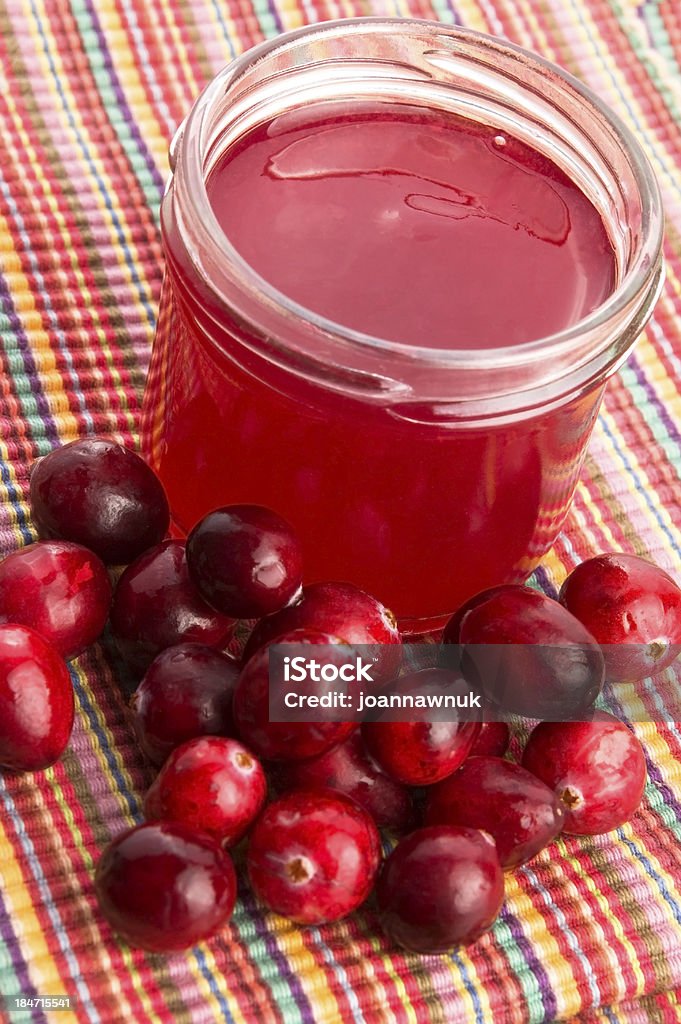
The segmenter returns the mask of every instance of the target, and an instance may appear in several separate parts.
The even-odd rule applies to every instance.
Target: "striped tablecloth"
[[[162,272],[157,216],[169,139],[201,87],[228,58],[263,38],[314,20],[367,14],[416,15],[501,34],[541,52],[584,80],[632,126],[653,161],[666,202],[668,280],[653,323],[608,392],[567,527],[537,577],[552,594],[574,562],[606,548],[645,553],[678,575],[681,534],[681,76],[681,5],[678,0],[388,0],[135,0],[0,0],[0,338],[1,547],[4,553],[34,538],[27,502],[27,475],[33,458],[82,433],[103,432],[134,443]],[[631,823],[608,837],[559,842],[508,881],[508,900],[493,932],[473,948],[439,959],[397,954],[382,938],[370,914],[358,914],[337,926],[303,931],[260,910],[244,891],[230,929],[215,941],[173,958],[146,955],[117,942],[95,907],[91,878],[98,853],[111,837],[137,819],[148,773],[130,733],[112,668],[97,648],[73,665],[78,711],[73,741],[63,761],[42,775],[0,779],[0,990],[6,997],[67,994],[76,1002],[73,1014],[33,1011],[22,1019],[101,1022],[314,1022],[434,1024],[578,1021],[585,1023],[681,1021],[681,726],[636,726],[649,758],[650,779],[643,808]]]

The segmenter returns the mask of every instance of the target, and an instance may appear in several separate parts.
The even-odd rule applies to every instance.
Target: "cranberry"
[[[469,611],[500,593],[505,594],[508,585],[499,585],[484,590],[474,595],[463,604],[457,610],[451,617],[444,628],[442,636],[442,644],[455,646],[460,644],[460,638],[461,624],[464,617]]]
[[[321,924],[338,920],[353,912],[366,898],[372,889],[380,858],[380,839],[372,818],[354,801],[336,792],[299,790],[289,793],[267,807],[252,831],[247,854],[247,867],[251,884],[257,896],[268,908],[301,924]]]
[[[646,783],[646,766],[644,753],[640,743],[628,727],[606,712],[596,711],[589,722],[540,723],[530,735],[522,759],[523,766],[554,790],[565,807],[564,831],[571,834],[592,835],[611,831],[629,820],[640,804]]]
[[[674,661],[681,651],[681,589],[663,570],[646,560],[635,555],[610,553],[600,555],[579,564],[566,579],[560,591],[559,600],[590,632],[603,647],[607,678],[613,682],[640,680],[662,670]]]
[[[172,750],[187,740],[202,735],[228,736],[234,732],[232,712],[233,696],[239,673],[236,661],[227,655],[199,644],[184,643],[168,648],[155,657],[131,700],[140,745],[153,763],[162,765]]]
[[[234,717],[239,736],[258,756],[270,760],[298,760],[313,757],[344,741],[356,727],[356,723],[351,721],[270,721],[270,678],[269,647],[257,652],[242,669],[234,695]],[[345,663],[348,659],[348,648],[332,635],[320,631],[300,629],[279,637],[276,643],[283,643],[337,646],[339,661]]]
[[[93,437],[75,441],[56,449],[35,464],[30,479],[30,496],[33,518],[42,537],[70,540],[88,547],[107,564],[127,564],[148,548],[162,540],[169,527],[169,507],[162,485],[148,465],[134,452],[110,440]]]
[[[185,949],[212,936],[226,923],[232,913],[236,897],[236,877],[230,857],[212,837],[176,822],[164,822],[139,825],[116,837],[103,853],[96,870],[95,885],[100,907],[113,929],[131,944],[151,951],[171,952]]]
[[[68,744],[74,720],[74,699],[72,683],[65,662],[55,649],[41,636],[29,627],[12,624],[0,625],[0,766],[20,771],[33,771],[47,768],[59,759]]]
[[[463,645],[462,668],[470,682],[482,689],[488,699],[505,710],[535,718],[557,718],[578,717],[591,707],[599,694],[604,678],[604,660],[599,646],[584,626],[559,603],[527,587],[509,584],[492,590],[486,600],[471,604],[460,623],[460,640]]]
[[[454,825],[480,829],[491,835],[495,842],[500,862],[504,870],[517,867],[527,862],[557,837],[561,830],[564,814],[563,808],[553,791],[528,771],[520,766],[498,758],[476,756],[468,759],[458,771],[429,791],[426,819],[428,825]]]
[[[364,721],[362,733],[369,753],[389,776],[403,784],[417,786],[434,784],[452,773],[463,763],[480,731],[480,721],[456,719],[456,711],[450,709],[449,720],[424,720],[402,721],[388,720],[392,711],[383,712],[375,721]],[[430,668],[411,673],[401,679],[392,689],[392,693],[409,694],[458,695],[464,686],[466,696],[471,688],[456,674],[441,668]]]
[[[302,582],[302,551],[297,535],[288,522],[265,506],[243,504],[229,506],[209,512],[193,529],[187,540],[187,559],[190,575],[206,601],[224,614],[238,618],[258,618],[277,611],[290,603],[300,590]]]
[[[393,614],[378,601],[350,583],[331,582],[312,584],[304,588],[300,601],[260,621],[251,635],[244,651],[244,660],[248,660],[256,651],[287,633],[299,629],[318,630],[340,637],[344,642],[354,645],[382,645],[370,653],[375,663],[373,674],[375,681],[388,681],[397,673],[401,659],[401,638]],[[370,652],[363,652],[368,658]]]
[[[110,617],[113,634],[122,657],[135,672],[144,672],[159,652],[182,642],[193,642],[216,648],[223,647],[232,636],[235,621],[215,612],[201,597],[189,578],[183,541],[168,540],[144,553],[124,571],[115,590]]]
[[[500,910],[504,895],[504,880],[494,843],[487,835],[475,829],[447,826],[433,826],[418,830],[401,840],[384,864],[376,889],[381,924],[389,937],[407,950],[425,954],[439,954],[472,942],[490,928]]]
[[[277,774],[277,781],[282,789],[309,789],[328,788],[342,793],[352,798],[370,814],[379,828],[402,830],[408,827],[413,818],[413,803],[409,791],[384,773],[368,754],[359,731],[355,732],[342,744],[316,757],[307,760],[282,764]]]
[[[111,599],[111,586],[106,568],[96,555],[78,544],[58,540],[37,542],[10,554],[0,564],[0,623],[24,624],[36,630],[66,659],[74,658],[99,637],[107,621]]]
[[[189,740],[173,751],[149,790],[145,804],[145,813],[148,818],[162,818],[180,822],[205,831],[219,839],[226,846],[232,846],[243,837],[261,809],[267,796],[267,782],[260,762],[237,740],[221,737],[202,736]]]
[[[480,732],[474,742],[469,756],[483,756],[502,757],[506,752],[510,743],[510,732],[508,724],[504,722],[491,721],[482,723]]]

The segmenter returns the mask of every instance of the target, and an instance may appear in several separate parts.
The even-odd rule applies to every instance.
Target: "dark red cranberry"
[[[376,891],[381,925],[391,939],[409,951],[425,954],[442,954],[458,946],[470,944],[490,928],[499,912],[504,898],[504,878],[493,840],[478,830],[462,827],[432,826],[415,831],[401,841],[385,862],[377,883]]]
[[[45,639],[29,627],[4,623],[0,628],[0,767],[23,771],[33,771],[47,768],[60,758],[67,746],[71,734],[74,717],[74,695],[70,676],[63,658]]]
[[[284,721],[270,721],[270,650],[266,648],[257,652],[243,668],[235,690],[233,711],[237,732],[246,745],[265,760],[300,760],[316,756],[344,741],[358,726],[352,721],[308,721],[304,720]],[[328,651],[329,647],[338,648],[338,664],[347,662],[349,648],[332,635],[320,631],[300,629],[278,638],[276,643],[289,643],[299,645],[323,645],[324,653],[318,656],[325,661],[333,660]],[[305,710],[293,712],[303,718]]]
[[[505,593],[508,585],[500,585],[483,590],[476,594],[459,607],[449,620],[443,630],[442,639],[442,644],[455,646],[460,644],[460,631],[463,618],[469,611],[500,593]]]
[[[214,935],[229,919],[236,900],[236,877],[230,857],[212,837],[178,822],[141,824],[117,836],[102,854],[96,869],[95,886],[101,910],[113,929],[132,945],[159,952],[171,952],[185,949]]]
[[[425,820],[427,825],[452,825],[476,828],[486,832],[494,839],[502,869],[508,870],[526,863],[557,837],[561,830],[564,816],[563,807],[552,790],[526,769],[497,757],[477,757],[469,757],[459,770],[429,791]]]
[[[370,814],[379,828],[404,830],[412,823],[414,812],[412,799],[408,790],[384,773],[367,752],[360,733],[356,731],[342,744],[316,757],[307,760],[282,764],[277,774],[277,781],[281,789],[332,789],[352,798]]]
[[[173,751],[149,790],[145,804],[145,813],[148,818],[160,818],[179,822],[210,833],[226,846],[234,845],[244,836],[264,804],[267,794],[267,783],[261,763],[238,740],[222,737],[201,736],[190,740]]]
[[[510,732],[508,724],[504,722],[491,721],[482,723],[480,732],[474,742],[469,756],[481,756],[502,757],[506,752],[510,744]]]
[[[595,711],[592,721],[555,723],[549,722],[540,723],[530,735],[522,759],[523,766],[556,792],[565,809],[563,831],[571,834],[592,835],[608,832],[622,825],[632,817],[641,802],[646,782],[646,763],[642,745],[627,726],[606,712]]]
[[[507,711],[534,718],[559,719],[580,717],[593,706],[604,681],[604,660],[599,646],[584,626],[559,603],[530,588],[518,585],[505,585],[488,592],[490,596],[477,604],[473,601],[461,620],[459,634],[463,646],[462,670],[473,685],[483,690],[488,700]]]
[[[96,555],[80,545],[65,541],[39,541],[12,553],[0,563],[0,623],[23,624],[36,630],[66,659],[74,658],[99,637],[107,621],[111,599],[111,585],[106,568]]]
[[[374,821],[357,803],[337,792],[299,790],[287,794],[267,807],[253,828],[247,854],[247,867],[251,884],[258,898],[270,909],[300,924],[321,924],[338,920],[353,912],[367,897],[372,889],[380,858],[380,840]]]
[[[461,765],[468,755],[481,727],[472,710],[458,715],[456,709],[449,709],[446,721],[427,717],[421,711],[421,720],[395,720],[396,714],[391,710],[379,712],[376,720],[363,722],[362,733],[368,752],[388,775],[402,784],[416,786],[431,785],[447,777]],[[430,668],[411,673],[402,678],[391,689],[391,694],[441,697],[451,695],[467,699],[471,689],[457,674],[441,668]],[[400,710],[397,714],[407,717],[409,710]]]
[[[240,670],[234,659],[225,654],[198,644],[185,643],[168,648],[155,658],[131,700],[140,745],[153,763],[162,764],[174,748],[187,740],[202,735],[230,736],[234,733],[232,710],[234,691]]]
[[[147,463],[134,452],[110,440],[93,437],[75,441],[54,450],[35,464],[30,477],[30,496],[33,519],[42,537],[63,539],[82,544],[94,552],[107,564],[127,564],[148,548],[162,540],[169,527],[169,508],[163,487]]]
[[[183,642],[197,643],[216,648],[222,648],[231,637],[235,624],[233,620],[214,611],[201,597],[189,578],[185,557],[184,542],[169,539],[144,553],[124,571],[115,589],[110,616],[112,631],[122,657],[133,670],[142,673],[162,650]]]
[[[289,604],[300,591],[302,583],[302,553],[299,540],[292,526],[284,519],[266,507],[244,504],[229,506],[212,511],[197,523],[187,538],[187,561],[191,577],[206,601],[222,613],[237,618],[258,618],[277,611]]]
[[[301,599],[295,604],[261,620],[256,626],[248,641],[244,653],[244,660],[248,660],[256,651],[287,633],[298,629],[317,630],[340,637],[344,642],[354,645],[381,645],[370,652],[375,664],[373,675],[375,681],[387,681],[397,674],[401,660],[401,638],[393,614],[378,601],[350,583],[330,582],[312,584],[304,588]]]
[[[681,653],[681,589],[667,573],[647,560],[631,554],[610,553],[597,556],[578,565],[566,579],[560,591],[559,600],[589,631],[603,647],[607,678],[613,682],[640,680],[664,669]]]

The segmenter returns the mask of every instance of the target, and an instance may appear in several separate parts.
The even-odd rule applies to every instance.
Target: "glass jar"
[[[390,605],[407,633],[436,630],[463,601],[486,586],[525,579],[554,541],[571,500],[606,382],[624,360],[651,313],[662,283],[662,214],[658,189],[648,162],[630,132],[589,90],[555,66],[502,40],[421,20],[354,19],[319,24],[264,42],[226,67],[201,94],[171,146],[172,173],[162,205],[162,227],[167,266],[144,407],[143,446],[168,491],[175,528],[182,535],[208,510],[234,501],[269,505],[296,526],[303,540],[307,582],[326,579],[350,580]],[[616,287],[604,303],[582,320],[557,334],[522,344],[479,350],[416,347],[361,334],[301,307],[259,277],[234,249],[219,226],[207,196],[206,179],[227,147],[255,125],[301,105],[351,99],[435,107],[507,132],[546,155],[574,181],[599,212],[611,240],[616,260]]]

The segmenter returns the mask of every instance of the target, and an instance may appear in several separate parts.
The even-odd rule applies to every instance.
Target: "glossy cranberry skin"
[[[131,700],[139,742],[149,759],[156,764],[162,764],[173,750],[185,741],[201,735],[229,736],[234,734],[232,708],[234,691],[239,673],[238,665],[234,659],[225,654],[199,644],[186,643],[167,648],[154,659]]]
[[[474,595],[462,605],[458,609],[451,617],[444,628],[442,636],[442,643],[448,645],[459,645],[461,640],[461,624],[464,617],[469,611],[499,594],[505,594],[508,585],[499,585],[484,590]]]
[[[401,637],[393,614],[375,598],[349,583],[339,582],[313,583],[304,588],[300,600],[276,613],[261,620],[256,626],[248,641],[244,653],[245,661],[266,644],[273,642],[286,633],[299,629],[317,630],[332,634],[351,645],[382,645],[372,653],[375,660],[374,681],[388,681],[397,673],[401,660]],[[368,657],[370,652],[363,652]]]
[[[380,840],[374,821],[357,803],[337,792],[299,790],[287,794],[267,807],[253,828],[247,854],[248,875],[255,894],[270,909],[300,924],[316,925],[339,920],[354,911],[367,897],[372,889],[380,858]]]
[[[219,614],[204,601],[189,578],[183,541],[168,540],[147,551],[128,567],[120,578],[114,593],[110,617],[112,631],[121,655],[133,671],[143,673],[161,651],[183,642],[192,642],[215,648],[222,648],[232,636],[235,621]]]
[[[30,496],[33,519],[42,538],[59,538],[80,543],[94,552],[107,564],[128,564],[148,548],[162,540],[169,527],[169,511],[167,499],[161,483],[146,462],[134,452],[110,440],[94,437],[77,440],[56,449],[36,462],[30,477]]]
[[[559,600],[589,631],[603,647],[608,681],[615,682],[641,680],[665,668],[681,654],[681,589],[667,573],[647,560],[631,554],[608,553],[597,556],[578,565],[566,579],[560,591]]]
[[[511,735],[508,723],[491,721],[482,723],[480,731],[473,744],[469,756],[481,756],[502,757],[509,748]]]
[[[480,831],[466,827],[432,826],[415,831],[401,841],[386,860],[377,883],[376,892],[381,925],[390,938],[409,951],[425,954],[441,954],[460,946],[470,944],[491,927],[501,908],[504,896],[504,879],[494,842]]]
[[[113,929],[132,945],[151,951],[166,953],[185,949],[212,936],[227,922],[233,910],[236,897],[236,877],[230,857],[212,837],[178,822],[144,823],[117,836],[102,854],[96,869],[95,886],[100,908]]]
[[[365,721],[362,726],[362,735],[369,754],[390,777],[405,785],[426,786],[440,781],[455,771],[467,757],[482,725],[476,720],[453,720],[449,721],[429,720],[399,721],[383,720],[379,717],[373,721]],[[402,678],[392,692],[412,693],[441,692],[446,693],[469,692],[469,688],[457,674],[441,668],[422,669]],[[457,711],[451,710],[451,716],[455,716]]]
[[[414,811],[411,795],[407,789],[385,774],[369,755],[359,732],[355,732],[342,744],[316,757],[307,760],[282,764],[277,774],[277,783],[283,790],[298,789],[330,789],[340,792],[353,799],[370,814],[378,827],[401,831],[407,828],[413,821]]]
[[[23,624],[36,630],[66,659],[74,658],[99,637],[107,621],[111,599],[111,584],[105,566],[95,554],[80,545],[65,541],[58,540],[37,542],[10,554],[0,564],[0,623]]]
[[[289,604],[300,590],[302,583],[302,552],[299,539],[292,526],[278,514],[263,506],[242,504],[228,506],[212,511],[196,524],[187,539],[187,560],[190,576],[206,601],[222,613],[237,618],[258,618],[275,612]]]
[[[159,818],[182,822],[187,825],[208,832],[227,846],[234,845],[244,836],[264,804],[267,794],[267,782],[261,764],[238,740],[222,737],[203,736],[189,740],[173,751],[149,790],[145,804],[146,818]]]
[[[265,647],[256,654],[244,665],[235,690],[233,712],[238,735],[255,754],[267,760],[300,760],[316,756],[345,740],[358,727],[354,721],[313,721],[269,722],[270,684],[269,648]],[[338,638],[325,632],[300,629],[277,638],[277,643],[291,643],[301,645],[341,645]],[[344,644],[338,653],[341,660],[347,660],[348,648]]]
[[[459,634],[462,645],[462,670],[473,685],[482,689],[488,700],[507,711],[534,718],[559,719],[580,717],[592,707],[603,685],[605,668],[601,648],[582,624],[559,603],[530,588],[518,585],[507,585],[491,590],[486,600],[471,604],[461,619]]]
[[[425,820],[427,825],[450,825],[470,827],[487,832],[494,839],[502,869],[508,870],[525,864],[558,836],[562,828],[564,809],[553,790],[524,768],[500,758],[475,756],[468,758],[459,770],[429,791]]]
[[[47,768],[58,760],[66,748],[71,735],[74,717],[74,695],[70,676],[63,658],[45,639],[29,627],[4,623],[0,628],[0,767],[21,771],[33,771]]]
[[[589,722],[540,723],[530,735],[522,759],[522,765],[555,791],[565,808],[564,832],[581,835],[595,835],[613,830],[628,821],[636,811],[642,799],[646,781],[646,766],[643,748],[634,734],[624,724],[605,712],[597,711]]]

